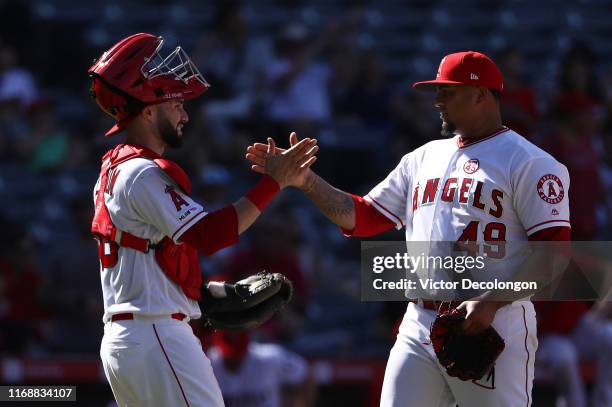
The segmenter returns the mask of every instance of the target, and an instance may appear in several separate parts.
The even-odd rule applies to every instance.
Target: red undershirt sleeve
[[[372,204],[361,197],[355,195],[351,195],[354,203],[355,211],[355,226],[353,230],[349,230],[342,228],[340,228],[343,234],[348,237],[367,237],[377,235],[386,231],[396,226],[394,222],[379,212]]]
[[[571,241],[571,228],[563,226],[557,226],[544,229],[538,231],[529,236],[529,241]],[[560,250],[568,259],[571,258],[572,249],[569,243],[566,245],[558,245],[558,247],[554,247],[555,250]],[[570,260],[570,267],[572,264]]]
[[[529,236],[529,241],[567,241],[571,240],[571,231],[570,227],[563,227],[559,226],[557,227],[552,227],[540,230],[536,232]]]
[[[209,256],[222,249],[233,245],[237,243],[239,239],[238,228],[238,219],[236,211],[232,204],[216,211],[209,213],[183,233],[179,240],[193,247],[197,250]]]

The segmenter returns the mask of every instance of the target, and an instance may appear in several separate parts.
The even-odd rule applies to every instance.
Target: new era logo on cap
[[[443,84],[464,84],[478,86],[482,86],[495,90],[502,91],[503,87],[503,80],[502,73],[492,60],[484,54],[473,51],[466,51],[450,54],[444,57],[441,62],[435,80],[417,82],[413,84],[413,88],[422,88],[428,86]]]

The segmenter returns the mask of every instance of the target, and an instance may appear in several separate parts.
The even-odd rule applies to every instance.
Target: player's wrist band
[[[261,212],[280,191],[280,186],[276,180],[268,175],[264,175],[244,196],[253,203]]]

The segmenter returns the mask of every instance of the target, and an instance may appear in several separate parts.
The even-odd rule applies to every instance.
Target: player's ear
[[[142,117],[148,122],[152,122],[155,120],[156,112],[156,106],[158,105],[148,105],[143,108],[141,112]]]

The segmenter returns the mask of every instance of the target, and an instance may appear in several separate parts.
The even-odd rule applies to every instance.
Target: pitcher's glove
[[[491,370],[495,361],[505,347],[504,341],[495,329],[491,326],[481,333],[474,335],[468,335],[464,334],[461,326],[466,317],[466,309],[454,309],[438,315],[432,325],[430,335],[430,339],[439,362],[446,370],[448,375],[465,381],[470,380],[478,380]]]
[[[207,323],[215,329],[230,330],[238,330],[254,328],[265,322],[289,302],[292,296],[292,282],[280,273],[270,273],[263,271],[232,284],[224,282],[211,282],[202,288],[202,298],[200,305],[204,317]]]

